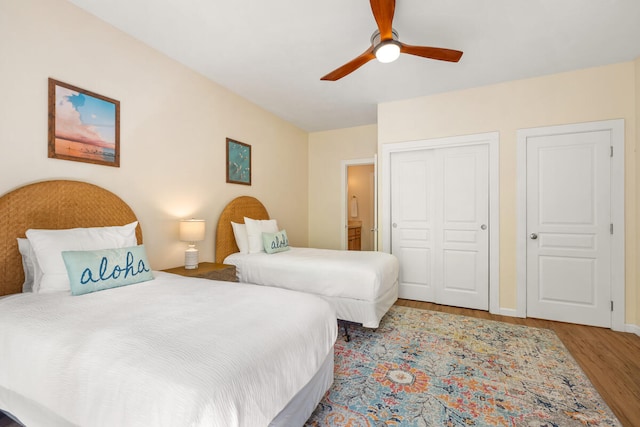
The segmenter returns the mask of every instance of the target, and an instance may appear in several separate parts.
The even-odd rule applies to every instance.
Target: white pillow
[[[276,219],[268,220],[255,220],[250,218],[244,217],[248,237],[249,249],[250,254],[262,252],[265,252],[262,239],[262,232],[272,233],[276,233],[279,231]]]
[[[239,249],[239,253],[244,254],[249,254],[249,244],[246,226],[245,224],[235,223],[236,222],[231,222],[236,243]]]
[[[36,256],[28,239],[24,238],[17,238],[18,248],[22,258],[22,263],[24,272],[25,280],[23,283],[22,292],[33,292],[37,282],[39,284],[42,277],[42,271],[38,264]]]
[[[42,277],[38,284],[34,281],[33,292],[70,291],[70,284],[62,255],[62,251],[95,250],[130,247],[138,245],[135,232],[138,221],[122,226],[68,229],[60,230],[42,230],[30,229],[26,231],[26,235],[30,242],[41,270],[42,270]]]

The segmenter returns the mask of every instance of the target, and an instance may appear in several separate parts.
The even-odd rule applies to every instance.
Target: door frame
[[[489,251],[489,313],[513,315],[512,310],[502,310],[499,305],[500,294],[499,261],[500,256],[499,245],[500,224],[499,219],[499,131],[486,133],[393,143],[382,143],[381,177],[382,189],[382,204],[381,221],[379,227],[382,237],[382,252],[391,253],[391,176],[390,171],[391,157],[393,153],[431,149],[487,144],[489,151]]]
[[[526,317],[527,271],[526,267],[527,253],[526,207],[527,185],[526,181],[527,171],[527,138],[552,135],[601,131],[610,131],[612,145],[610,194],[611,198],[611,219],[614,231],[611,241],[611,298],[613,305],[611,324],[614,331],[625,331],[625,257],[624,186],[624,119],[610,120],[544,127],[523,129],[517,130],[517,219],[516,257],[517,261],[517,281],[516,290],[517,298],[516,315],[520,317]]]
[[[347,218],[348,213],[347,209],[348,203],[347,199],[348,193],[348,170],[349,166],[368,165],[373,165],[374,169],[374,198],[373,202],[374,206],[374,216],[372,222],[374,229],[373,241],[374,245],[374,250],[378,251],[378,231],[377,227],[378,219],[378,190],[377,167],[377,154],[370,158],[366,158],[347,160],[341,161],[341,233],[341,250],[347,250],[347,227],[348,229]]]

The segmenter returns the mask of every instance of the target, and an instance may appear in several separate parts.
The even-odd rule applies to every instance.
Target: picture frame
[[[120,102],[102,95],[50,78],[48,82],[48,157],[52,158],[97,164],[115,167],[120,167]]]
[[[231,183],[247,185],[251,185],[252,166],[251,151],[251,145],[240,142],[230,138],[226,138],[226,182]]]

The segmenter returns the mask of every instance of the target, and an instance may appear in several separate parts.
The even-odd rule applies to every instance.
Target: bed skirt
[[[311,380],[303,387],[269,425],[269,427],[286,427],[303,426],[333,382],[334,374],[334,351],[331,351],[327,356],[321,367]]]

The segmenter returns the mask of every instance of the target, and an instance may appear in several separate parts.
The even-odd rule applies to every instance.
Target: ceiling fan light
[[[389,63],[394,61],[399,58],[400,52],[400,47],[398,43],[393,40],[387,40],[387,41],[380,43],[376,48],[374,53],[378,61],[382,63]]]

